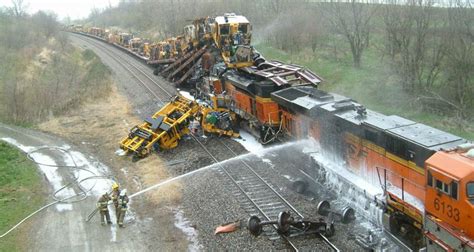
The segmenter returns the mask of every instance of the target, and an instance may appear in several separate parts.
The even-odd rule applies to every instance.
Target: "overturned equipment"
[[[206,106],[201,106],[200,112],[202,116],[201,126],[205,132],[212,133],[216,134],[220,136],[225,135],[231,137],[239,137],[238,133],[235,129],[237,119],[237,115],[228,108],[228,104],[230,103],[230,99],[225,97],[224,95],[210,95],[209,100],[211,104],[209,104]]]
[[[332,236],[335,231],[333,223],[331,221],[330,223],[326,222],[321,218],[315,221],[309,220],[295,220],[291,216],[289,212],[280,212],[277,220],[263,221],[257,216],[251,216],[248,221],[248,229],[251,234],[255,236],[259,236],[263,231],[263,225],[276,225],[277,231],[281,234],[292,236],[304,235],[313,234],[322,234],[326,236]]]
[[[134,158],[142,158],[148,155],[152,150],[171,149],[177,147],[179,140],[185,135],[190,133],[188,126],[193,121],[192,127],[201,126],[204,132],[233,137],[239,137],[239,135],[234,129],[236,119],[236,115],[228,109],[218,105],[222,102],[222,98],[214,97],[212,104],[200,104],[181,95],[177,95],[162,108],[151,117],[147,118],[144,123],[134,126],[130,131],[127,137],[121,140],[120,147],[127,153],[134,154]],[[193,125],[195,121],[199,125]]]
[[[120,148],[128,153],[132,153],[139,158],[147,156],[151,152],[152,148],[159,149],[168,149],[175,148],[183,135],[189,133],[188,125],[189,123],[189,117],[193,116],[199,109],[199,105],[195,102],[188,99],[180,95],[177,95],[166,105],[151,117],[147,118],[143,124],[138,125],[131,129],[129,135],[120,142]]]

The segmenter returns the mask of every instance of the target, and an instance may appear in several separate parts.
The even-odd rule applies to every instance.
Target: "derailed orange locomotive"
[[[474,247],[473,239],[474,235],[474,145],[466,140],[443,131],[395,115],[387,116],[367,109],[350,98],[316,89],[321,80],[316,74],[299,66],[284,64],[280,62],[265,61],[256,66],[233,69],[218,66],[214,76],[206,78],[197,86],[197,90],[206,90],[207,93],[198,92],[202,98],[210,94],[224,94],[231,102],[223,106],[238,114],[252,132],[259,137],[262,143],[267,143],[283,137],[305,138],[309,136],[317,140],[326,151],[339,155],[355,173],[375,184],[382,182],[386,193],[386,207],[383,219],[385,227],[415,248],[427,247],[429,251],[472,251]]]
[[[346,161],[351,170],[374,184],[382,184],[386,194],[386,203],[383,219],[384,226],[394,234],[411,243],[414,248],[426,247],[428,251],[474,251],[474,144],[456,136],[395,115],[388,116],[369,110],[350,98],[322,91],[317,88],[322,79],[314,73],[300,66],[274,61],[267,61],[250,47],[252,66],[248,64],[249,55],[244,53],[244,61],[239,61],[233,47],[246,48],[250,42],[251,30],[247,20],[233,15],[223,17],[199,19],[187,28],[192,31],[196,55],[201,56],[206,49],[203,43],[210,43],[209,48],[222,51],[222,59],[218,58],[211,75],[201,78],[196,84],[197,96],[204,100],[220,95],[217,106],[233,111],[244,124],[265,144],[284,138],[302,138],[311,137],[318,141],[323,149]],[[203,29],[208,22],[215,24],[208,29]],[[197,61],[198,57],[188,56],[190,61]],[[225,38],[221,44],[219,38]],[[188,71],[194,71],[195,65]]]

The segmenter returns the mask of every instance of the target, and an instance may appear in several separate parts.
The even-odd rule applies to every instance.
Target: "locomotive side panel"
[[[397,190],[397,194],[407,194],[416,197],[421,203],[424,199],[424,173],[421,173],[417,170],[410,168],[407,161],[400,158],[388,152],[382,147],[361,138],[352,135],[345,139],[347,144],[346,157],[351,169],[361,176],[363,176],[371,182],[383,186],[388,185],[388,190],[392,189]]]
[[[279,111],[279,107],[278,104],[269,98],[264,98],[256,96],[256,115],[259,122],[266,124],[273,125],[271,126],[279,125],[280,121]]]

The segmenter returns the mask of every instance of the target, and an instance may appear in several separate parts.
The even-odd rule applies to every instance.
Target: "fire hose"
[[[26,153],[27,158],[33,162],[38,165],[49,167],[62,168],[66,168],[85,171],[90,173],[92,175],[81,180],[77,177],[72,181],[66,184],[60,188],[55,191],[52,196],[54,201],[47,204],[41,207],[27,216],[7,231],[0,235],[0,239],[4,237],[14,230],[27,220],[38,213],[47,208],[56,204],[61,203],[74,203],[79,202],[85,200],[88,196],[87,194],[96,186],[97,182],[88,189],[84,188],[81,184],[85,181],[92,179],[106,179],[114,181],[116,179],[112,176],[97,175],[92,171],[88,169],[78,166],[73,156],[68,149],[57,147],[40,147]],[[43,150],[54,150],[59,151],[69,156],[70,160],[72,160],[73,165],[67,165],[47,164],[41,163],[35,160],[31,155]],[[76,185],[80,192],[76,194],[64,198],[60,198],[57,196],[63,190]]]

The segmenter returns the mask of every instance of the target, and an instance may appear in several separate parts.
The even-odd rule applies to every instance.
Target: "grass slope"
[[[0,233],[2,234],[30,213],[41,207],[44,203],[44,197],[42,185],[42,179],[35,165],[25,157],[27,156],[17,149],[5,143],[0,141]],[[25,241],[28,240],[25,225],[9,234],[0,240],[0,251],[11,251],[26,250]]]

